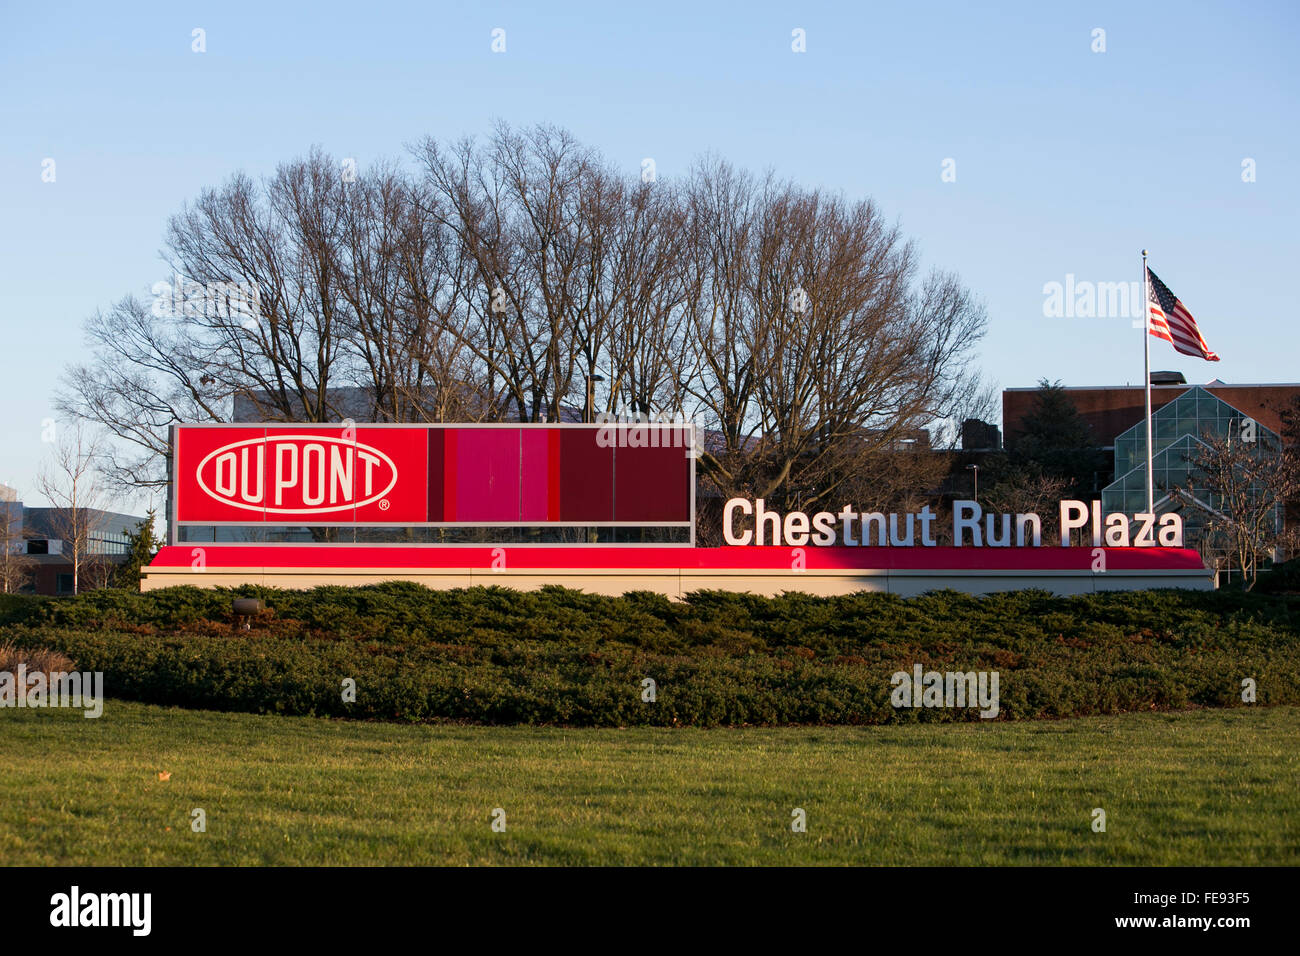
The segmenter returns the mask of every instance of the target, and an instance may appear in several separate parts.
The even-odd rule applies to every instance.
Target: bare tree
[[[79,593],[83,565],[87,564],[92,538],[101,523],[100,511],[103,498],[97,479],[99,444],[79,422],[61,429],[63,435],[56,443],[52,452],[52,461],[44,464],[36,477],[38,490],[51,504],[50,529],[54,538],[62,540],[72,566],[73,594]]]
[[[319,152],[284,166],[260,185],[238,174],[222,188],[205,190],[194,204],[170,219],[162,258],[175,278],[155,284],[152,302],[127,295],[108,311],[95,313],[85,328],[95,359],[69,367],[57,406],[66,414],[99,424],[119,440],[104,452],[104,470],[109,479],[128,488],[163,486],[168,425],[180,421],[228,421],[236,398],[244,399],[270,420],[331,421],[343,417],[333,403],[332,385],[355,385],[344,340],[350,328],[337,270],[343,183],[339,167]]]
[[[988,512],[1011,514],[1033,513],[1039,515],[1042,523],[1042,542],[1049,546],[1059,543],[1059,502],[1070,495],[1071,482],[1067,479],[1015,468],[1002,480],[995,483],[983,496],[981,503]],[[1078,532],[1079,542],[1083,541],[1083,532]]]
[[[111,583],[117,564],[106,554],[96,552],[92,550],[83,557],[80,570],[80,583],[83,589],[92,590],[108,587]]]
[[[985,312],[953,276],[933,273],[916,285],[914,250],[869,202],[846,203],[843,199],[738,172],[723,162],[699,166],[688,190],[692,275],[687,285],[689,365],[682,375],[697,412],[721,437],[703,456],[707,474],[726,498],[739,493],[780,500],[785,507],[806,509],[827,502],[877,452],[896,448],[921,428],[955,411],[970,394],[972,349],[984,332]]]
[[[608,222],[605,210],[607,182],[592,153],[565,132],[542,126],[519,133],[500,125],[485,149],[466,139],[448,149],[428,139],[418,149],[437,224],[455,237],[472,272],[472,287],[466,291],[463,322],[457,325],[457,338],[482,373],[485,395],[497,417],[522,421],[557,420],[580,379],[584,395],[586,381],[579,366],[585,357],[588,370],[594,362],[591,325],[604,317],[591,309],[601,290]]]
[[[1208,434],[1201,437],[1202,449],[1191,461],[1193,469],[1186,486],[1176,489],[1176,494],[1205,514],[1205,526],[1200,546],[1217,570],[1234,567],[1241,572],[1243,590],[1250,590],[1256,582],[1260,560],[1271,558],[1295,542],[1295,534],[1284,526],[1283,513],[1286,504],[1300,495],[1300,461],[1262,433],[1253,442],[1230,434],[1222,436]]]
[[[986,321],[983,309],[953,275],[918,276],[915,250],[873,205],[746,173],[717,160],[702,161],[684,182],[645,182],[622,174],[563,130],[541,125],[517,131],[501,124],[487,140],[415,145],[416,174],[383,162],[353,178],[318,150],[259,183],[239,174],[170,219],[163,256],[185,291],[201,290],[201,307],[162,308],[128,297],[87,325],[96,360],[70,369],[60,408],[102,425],[120,440],[103,460],[114,480],[135,487],[162,484],[167,425],[176,421],[227,421],[237,398],[268,420],[325,422],[364,416],[383,421],[555,421],[588,406],[588,390],[605,410],[691,419],[708,431],[701,471],[718,493],[762,496],[786,508],[812,508],[862,485],[861,476],[902,472],[886,458],[932,424],[969,408],[978,383],[970,365]],[[231,289],[245,291],[241,309],[228,308]]]
[[[971,420],[989,423],[999,415],[1001,397],[995,385],[986,381],[977,373],[973,372],[963,378],[960,388],[952,394],[949,414],[937,423],[932,430],[932,443],[934,447],[946,450],[958,450],[962,445],[964,424]]]

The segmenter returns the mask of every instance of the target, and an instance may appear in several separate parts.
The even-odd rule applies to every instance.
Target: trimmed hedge
[[[827,599],[793,593],[770,599],[726,592],[701,592],[680,603],[647,592],[609,598],[553,587],[526,594],[498,587],[436,592],[414,584],[393,583],[356,588],[324,587],[308,591],[174,588],[151,592],[95,591],[71,600],[25,598],[0,600],[0,640],[61,650],[85,670],[103,670],[110,696],[190,707],[390,720],[626,726],[842,724],[979,719],[975,709],[893,709],[889,676],[919,663],[928,671],[999,671],[1000,720],[1192,707],[1240,705],[1242,678],[1254,678],[1260,704],[1300,703],[1300,598],[1287,595],[1168,591],[1120,592],[1062,599],[1036,590],[980,598],[944,591],[909,600],[869,592]],[[230,604],[235,595],[261,597],[270,609],[237,631]],[[658,685],[655,703],[641,701],[645,677]],[[342,701],[343,679],[356,680],[356,702]]]

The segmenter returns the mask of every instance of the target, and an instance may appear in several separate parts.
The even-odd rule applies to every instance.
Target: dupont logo
[[[236,508],[281,515],[308,515],[344,511],[378,502],[379,507],[384,510],[387,496],[397,483],[397,469],[390,457],[372,446],[345,439],[303,434],[248,439],[228,444],[209,453],[200,462],[195,472],[198,486],[211,498]]]

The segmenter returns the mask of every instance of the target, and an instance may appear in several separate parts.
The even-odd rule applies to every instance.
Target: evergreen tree
[[[1015,443],[1011,458],[1014,465],[1030,474],[1066,481],[1071,496],[1091,496],[1098,490],[1098,475],[1109,472],[1109,465],[1091,428],[1070,399],[1059,381],[1053,383],[1043,378],[1039,383],[1035,406],[1022,422],[1022,431]]]
[[[128,560],[115,569],[111,584],[115,587],[139,590],[141,569],[150,562],[163,542],[154,535],[155,509],[149,509],[144,519],[137,524],[134,532],[128,532]]]

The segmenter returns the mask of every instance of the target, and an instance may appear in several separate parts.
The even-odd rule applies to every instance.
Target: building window
[[[126,554],[129,550],[129,540],[127,535],[123,533],[96,532],[89,536],[87,552],[94,554]]]
[[[61,573],[57,575],[56,591],[60,594],[70,594],[73,590],[73,575],[68,573]]]

